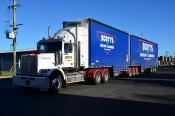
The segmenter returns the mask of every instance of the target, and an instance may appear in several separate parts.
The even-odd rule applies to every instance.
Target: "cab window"
[[[70,43],[64,43],[64,53],[72,53],[72,44]]]

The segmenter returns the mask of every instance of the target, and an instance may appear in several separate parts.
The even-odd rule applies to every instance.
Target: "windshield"
[[[54,53],[59,51],[62,50],[62,42],[49,42],[47,43],[42,43],[38,44],[38,52],[43,53]]]

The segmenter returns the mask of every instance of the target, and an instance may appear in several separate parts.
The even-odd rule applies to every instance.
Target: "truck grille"
[[[35,55],[36,56],[32,55],[25,55],[27,56],[22,56],[21,61],[21,73],[24,75],[37,75],[37,56]]]

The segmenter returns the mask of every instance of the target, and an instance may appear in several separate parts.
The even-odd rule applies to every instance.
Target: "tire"
[[[50,92],[55,92],[53,93],[59,92],[59,91],[62,87],[62,83],[63,81],[61,77],[62,76],[57,75],[59,76],[54,75],[56,76],[52,76],[50,79],[49,85],[50,89]]]
[[[128,77],[132,77],[133,75],[132,74],[133,70],[132,72],[131,68],[129,68],[128,73]]]
[[[133,68],[133,76],[136,76],[136,68]]]
[[[139,74],[139,68],[136,68],[136,76],[140,75]]]
[[[95,74],[94,81],[95,86],[96,85],[100,83],[101,83],[101,78],[102,78],[100,70],[99,72],[98,70]]]
[[[103,74],[103,76],[101,80],[102,83],[107,83],[109,81],[110,75],[108,70],[105,70]]]
[[[128,75],[130,77],[132,77],[132,73],[130,71]]]

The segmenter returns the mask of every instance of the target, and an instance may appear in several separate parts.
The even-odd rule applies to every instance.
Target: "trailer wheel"
[[[57,75],[59,76],[54,75],[56,76],[52,76],[50,79],[49,85],[50,87],[50,91],[55,93],[59,91],[62,87],[62,80],[61,76]]]
[[[108,70],[104,70],[102,80],[101,78],[102,83],[105,83],[109,81],[110,75]]]
[[[136,67],[134,67],[133,70],[133,76],[136,76]]]
[[[131,77],[132,75],[132,68],[129,68],[128,72],[128,76]]]
[[[137,66],[136,70],[136,74],[138,77],[139,73],[139,68]]]
[[[132,73],[130,71],[128,75],[130,77],[132,77]]]
[[[94,84],[99,84],[101,81],[102,76],[100,71],[96,71],[95,73],[94,80]]]
[[[154,67],[154,72],[156,72],[156,67]]]

